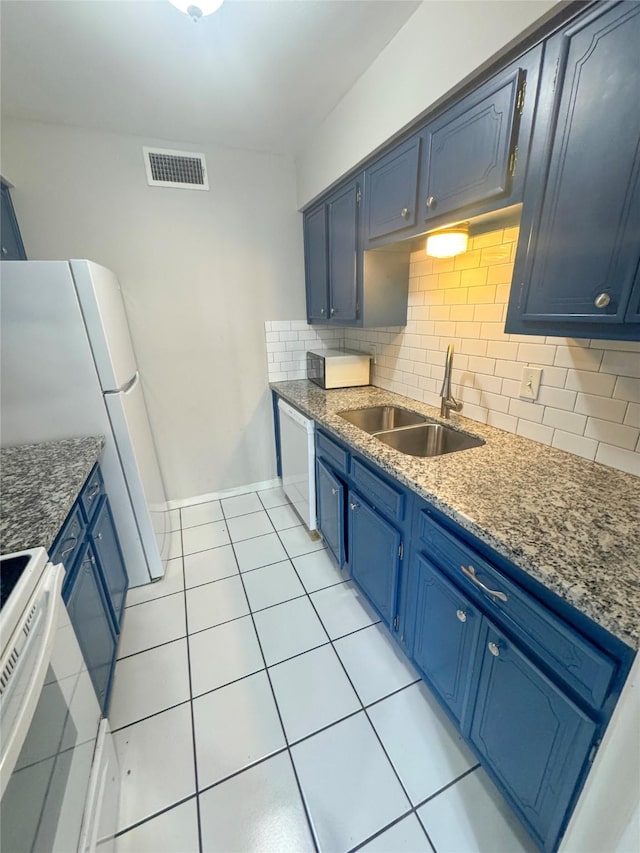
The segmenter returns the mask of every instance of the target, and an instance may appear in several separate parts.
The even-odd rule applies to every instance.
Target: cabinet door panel
[[[353,182],[328,200],[327,207],[329,242],[329,275],[330,317],[338,321],[356,320],[357,314],[356,308],[357,298],[357,184]]]
[[[418,161],[421,139],[417,137],[400,146],[367,170],[365,174],[366,238],[370,240],[411,227],[416,223],[417,184],[418,176]]]
[[[128,579],[109,504],[105,497],[97,514],[92,533],[93,544],[98,558],[98,564],[108,601],[116,632],[119,633],[121,616],[124,608],[126,594],[128,587]]]
[[[356,492],[349,492],[349,559],[352,576],[374,604],[388,625],[392,623],[396,612],[397,590],[400,559],[399,552],[401,541],[400,533],[379,515]]]
[[[597,11],[569,29],[562,35],[555,104],[557,114],[547,142],[544,171],[536,180],[544,190],[544,199],[533,235],[525,280],[529,282],[522,313],[524,319],[578,320],[612,324],[623,323],[640,255],[640,112],[637,108],[640,79],[638,48],[640,44],[640,5],[624,3]]]
[[[0,256],[0,260],[26,260],[26,255],[19,228],[8,187],[2,185],[0,199],[0,235],[1,239]]]
[[[412,569],[417,575],[417,588],[413,658],[423,671],[457,720],[461,721],[470,678],[470,667],[480,626],[480,615],[463,594],[440,573],[430,561],[418,554],[412,562]]]
[[[107,704],[116,644],[107,603],[96,570],[96,559],[93,547],[89,544],[80,560],[67,603],[67,609],[85,660],[86,665],[92,679],[101,708],[105,711]]]
[[[322,461],[318,459],[317,466],[317,518],[318,526],[327,545],[341,568],[344,564],[344,487],[331,471]]]
[[[480,639],[481,670],[470,734],[471,740],[487,761],[489,766],[514,799],[526,821],[544,844],[544,849],[552,849],[590,749],[596,725],[547,678],[500,632],[485,620]]]
[[[326,211],[324,203],[314,210],[304,215],[305,268],[306,280],[307,312],[309,320],[326,320],[328,315],[328,281]]]
[[[422,215],[428,221],[443,214],[508,193],[511,181],[510,160],[514,137],[517,132],[516,103],[523,76],[520,70],[511,73],[506,80],[492,81],[452,108],[426,128],[422,159],[425,164],[421,195]]]

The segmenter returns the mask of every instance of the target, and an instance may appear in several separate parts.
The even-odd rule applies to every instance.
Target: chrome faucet
[[[451,391],[451,377],[454,349],[452,343],[448,347],[446,356],[444,378],[441,393],[441,408],[440,413],[442,418],[449,419],[451,409],[458,412],[462,409],[462,403],[455,400]]]

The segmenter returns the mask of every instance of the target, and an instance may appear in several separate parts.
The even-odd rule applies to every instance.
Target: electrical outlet
[[[541,382],[542,373],[542,369],[538,368],[525,367],[523,370],[520,391],[520,397],[531,400],[537,399]]]

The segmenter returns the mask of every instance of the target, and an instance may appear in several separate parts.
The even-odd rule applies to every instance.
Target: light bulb
[[[168,0],[172,5],[189,16],[195,21],[199,20],[200,18],[214,13],[220,8],[225,0],[192,0]]]
[[[463,225],[450,228],[427,235],[426,250],[427,255],[439,258],[451,257],[466,252],[468,245],[468,226]]]

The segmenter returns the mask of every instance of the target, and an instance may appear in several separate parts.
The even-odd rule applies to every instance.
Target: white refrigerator
[[[119,285],[114,273],[88,260],[3,262],[0,266],[0,438],[3,446],[90,435],[104,435],[106,441],[101,466],[125,560],[131,587],[162,577],[168,556],[170,540],[166,498]]]

